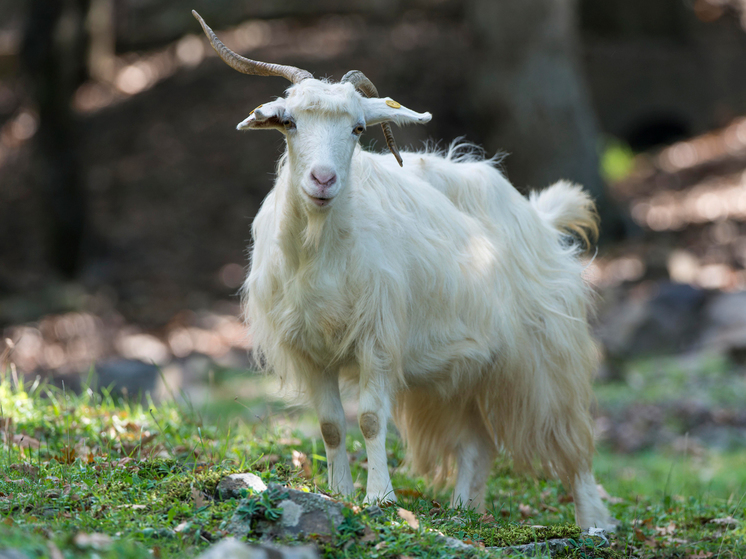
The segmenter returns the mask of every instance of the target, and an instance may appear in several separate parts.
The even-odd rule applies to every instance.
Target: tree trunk
[[[478,52],[471,88],[472,104],[480,114],[474,121],[482,123],[481,136],[485,138],[487,151],[505,151],[508,155],[503,164],[511,181],[521,190],[544,188],[561,178],[581,183],[595,199],[601,219],[602,237],[609,239],[619,236],[621,223],[619,211],[609,197],[599,172],[598,130],[589,96],[579,69],[578,54],[578,29],[576,0],[472,0],[468,5],[467,19],[474,34]]]
[[[47,257],[54,268],[66,277],[74,277],[80,262],[81,246],[86,225],[86,200],[79,173],[76,126],[71,106],[73,94],[85,77],[86,47],[85,19],[88,8],[88,0],[31,0],[24,35],[21,57],[24,68],[28,76],[31,93],[39,113],[39,128],[35,138],[34,164],[36,185],[44,204],[47,247]]]

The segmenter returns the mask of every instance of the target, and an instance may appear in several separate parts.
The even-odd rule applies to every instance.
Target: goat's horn
[[[308,78],[312,78],[312,73],[296,67],[267,63],[248,59],[234,52],[225,46],[197,12],[193,9],[191,14],[198,20],[214,49],[223,61],[236,70],[245,74],[265,76],[278,76],[283,77],[294,83],[298,83]]]
[[[346,73],[340,82],[349,82],[362,94],[369,98],[372,97],[379,97],[376,86],[360,71],[353,70]],[[403,162],[396,144],[390,124],[386,122],[381,124],[388,148],[395,157],[400,166],[403,166]]]

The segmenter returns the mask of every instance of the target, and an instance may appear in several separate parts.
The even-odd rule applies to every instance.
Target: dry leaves
[[[519,504],[518,508],[520,514],[522,518],[526,519],[536,514],[536,510],[535,512],[529,505],[521,504]]]
[[[305,453],[296,450],[292,450],[292,462],[293,466],[297,468],[302,470],[304,479],[310,479],[313,477],[312,472],[312,466],[310,461]]]
[[[711,519],[708,523],[714,524],[725,527],[737,527],[740,522],[731,516],[727,516],[729,517]]]
[[[191,490],[191,496],[197,508],[201,508],[207,504],[207,500],[199,489],[192,487]]]
[[[419,522],[415,514],[407,510],[400,507],[397,512],[398,516],[402,519],[412,528],[416,530],[419,528]]]
[[[624,502],[624,500],[618,497],[614,497],[609,494],[601,484],[597,484],[597,488],[599,493],[600,498],[612,504],[619,504]]]
[[[112,538],[106,534],[98,533],[87,534],[80,531],[73,539],[75,545],[80,548],[90,548],[96,550],[104,550],[111,546],[112,542]]]
[[[366,525],[362,536],[359,541],[361,543],[367,543],[371,542],[376,541],[379,537],[378,533],[373,530],[368,526]]]

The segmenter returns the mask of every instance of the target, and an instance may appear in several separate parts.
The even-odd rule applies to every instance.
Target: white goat
[[[453,149],[447,153],[403,153],[403,169],[387,156],[362,151],[357,141],[366,126],[389,122],[401,124],[429,122],[431,115],[412,111],[389,99],[378,99],[373,85],[360,72],[352,72],[339,83],[320,82],[301,69],[250,61],[227,49],[197,15],[215,49],[226,62],[243,73],[284,76],[294,82],[285,96],[255,109],[237,129],[276,129],[286,135],[287,150],[279,162],[276,183],[253,222],[254,245],[244,301],[256,351],[267,366],[299,386],[316,408],[326,449],[331,490],[347,495],[354,491],[345,445],[346,427],[339,386],[345,378],[359,384],[359,423],[366,445],[369,466],[365,502],[396,501],[388,471],[385,444],[387,422],[391,414],[409,449],[411,466],[417,471],[445,482],[456,465],[456,478],[452,504],[483,509],[486,480],[499,450],[508,450],[517,465],[531,467],[536,458],[573,491],[577,523],[582,527],[612,527],[591,472],[594,443],[589,408],[592,376],[598,355],[587,326],[589,293],[582,279],[577,245],[567,233],[596,234],[596,224],[592,201],[578,187],[562,181],[526,200],[490,163]],[[388,144],[399,159],[389,128],[385,129]]]

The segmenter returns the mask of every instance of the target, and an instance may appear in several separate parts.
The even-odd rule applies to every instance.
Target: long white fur
[[[279,162],[276,183],[254,220],[251,270],[245,284],[245,311],[260,361],[309,397],[319,416],[327,452],[331,488],[346,495],[354,490],[344,448],[345,426],[338,385],[343,378],[360,384],[360,419],[368,450],[369,471],[366,501],[396,500],[386,466],[385,429],[391,414],[405,441],[414,470],[446,482],[457,468],[453,504],[483,509],[486,478],[498,451],[509,451],[518,466],[532,468],[537,461],[574,491],[578,525],[610,528],[613,524],[600,500],[591,471],[594,444],[590,414],[591,376],[597,364],[597,351],[587,326],[590,293],[582,279],[578,245],[566,231],[587,235],[596,231],[592,202],[580,188],[563,181],[525,199],[492,164],[454,146],[447,152],[402,153],[403,169],[390,155],[371,153],[347,144],[340,129],[353,126],[369,109],[349,84],[329,84],[310,79],[293,86],[277,106],[262,109],[261,124],[247,118],[241,128],[260,128],[274,113],[295,117],[298,129],[287,134],[288,150]],[[321,163],[336,171],[338,184],[329,207],[319,209],[309,202],[308,170]]]

